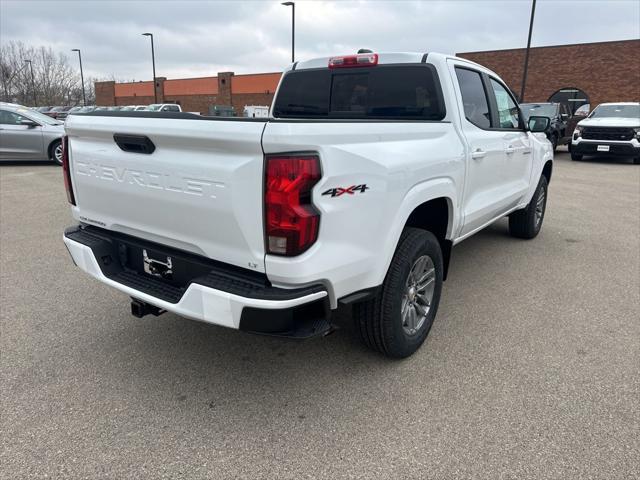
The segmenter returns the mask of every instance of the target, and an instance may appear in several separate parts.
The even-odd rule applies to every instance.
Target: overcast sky
[[[45,45],[69,55],[72,48],[81,48],[86,76],[141,80],[151,78],[149,38],[140,36],[144,32],[154,32],[157,75],[173,78],[213,75],[220,71],[245,73],[281,70],[290,60],[291,9],[271,0],[200,1],[154,0],[140,1],[62,1],[0,0],[0,42],[19,40],[34,46]],[[377,51],[435,51],[448,53],[526,47],[531,0],[364,1],[311,1],[297,0],[296,5],[296,59],[302,59],[335,54],[352,53],[363,46]],[[532,46],[640,38],[640,0],[538,0]]]

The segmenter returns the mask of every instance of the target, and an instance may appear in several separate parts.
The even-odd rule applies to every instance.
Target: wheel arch
[[[62,141],[62,137],[57,137],[59,138],[54,138],[49,141],[47,148],[47,153],[48,159],[52,159],[53,157],[53,148],[56,143]]]
[[[453,205],[451,199],[447,197],[438,197],[426,201],[416,206],[412,211],[405,222],[403,229],[410,227],[422,229],[433,233],[437,238],[441,248],[443,257],[443,277],[446,281],[452,246],[451,235],[453,212]]]
[[[444,273],[445,279],[448,268],[453,238],[461,221],[457,214],[459,209],[457,203],[457,189],[454,180],[450,178],[438,178],[416,185],[410,189],[399,207],[397,216],[392,224],[387,238],[384,261],[380,263],[376,276],[380,285],[384,280],[403,231],[407,226],[411,226],[431,231],[439,240],[443,255]]]

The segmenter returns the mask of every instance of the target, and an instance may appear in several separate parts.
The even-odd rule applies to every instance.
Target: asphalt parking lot
[[[504,220],[456,247],[436,322],[423,348],[406,361],[390,361],[358,345],[346,328],[324,338],[300,342],[261,337],[181,319],[171,314],[139,320],[130,316],[128,297],[92,280],[74,267],[61,240],[62,230],[71,223],[59,167],[42,164],[0,166],[1,436],[0,477],[5,478],[390,478],[554,478],[632,479],[640,476],[640,168],[628,162],[590,160],[572,163],[565,152],[557,156],[545,224],[539,238],[528,242],[508,237]]]

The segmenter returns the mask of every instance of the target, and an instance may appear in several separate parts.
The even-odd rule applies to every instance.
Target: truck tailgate
[[[263,206],[263,155],[261,139],[265,121],[252,121],[142,117],[94,116],[69,116],[66,123],[72,183],[77,205],[73,210],[74,217],[79,221],[146,239],[242,267],[264,273]],[[156,148],[151,154],[122,150],[114,139],[114,134],[134,136],[139,140],[149,139]]]

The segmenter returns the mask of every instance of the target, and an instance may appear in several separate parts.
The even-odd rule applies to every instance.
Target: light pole
[[[32,65],[32,61],[30,60],[25,59],[24,62],[29,64],[31,76],[32,84],[32,90],[33,96],[34,106],[37,106],[37,100],[36,96],[35,83],[33,70]]]
[[[82,87],[83,105],[86,106],[86,99],[84,82],[83,75],[83,69],[80,49],[73,49],[71,50],[78,53],[80,68],[81,79]]]
[[[151,41],[152,62],[153,74],[153,83],[154,99],[154,103],[158,103],[157,98],[156,80],[155,61],[154,45],[153,34],[148,32],[141,35],[150,37]]]
[[[295,61],[295,2],[291,1],[286,1],[288,2],[282,2],[282,5],[287,6],[291,6],[292,8],[292,27],[291,56],[291,60],[293,64]]]
[[[530,47],[532,35],[532,29],[534,20],[536,4],[536,0],[532,0],[532,5],[528,38],[527,46],[525,56],[523,74],[520,97],[520,102],[524,102],[525,87],[526,83],[528,68],[529,55],[530,51]]]

